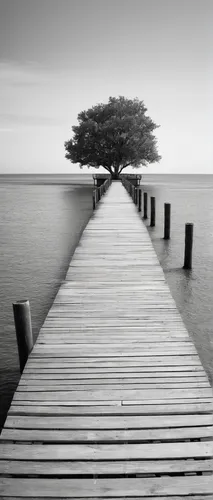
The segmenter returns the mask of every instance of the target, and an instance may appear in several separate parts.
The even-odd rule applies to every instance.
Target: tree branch
[[[112,171],[110,167],[104,166],[102,167],[105,169],[112,175]]]
[[[131,161],[130,163],[128,163],[121,168],[118,173],[120,174],[124,168],[125,168],[130,165],[131,165]]]

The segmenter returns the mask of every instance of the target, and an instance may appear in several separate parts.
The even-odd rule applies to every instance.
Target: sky
[[[160,126],[155,132],[162,161],[140,170],[140,173],[212,173],[213,159],[213,100],[212,95],[213,79],[213,0],[0,0],[0,173],[78,173],[80,168],[65,159],[64,142],[71,138],[73,125],[77,124],[78,113],[100,102],[107,102],[109,97],[122,95],[128,98],[138,97],[148,108],[147,114]],[[90,173],[95,171],[84,166],[83,172]]]

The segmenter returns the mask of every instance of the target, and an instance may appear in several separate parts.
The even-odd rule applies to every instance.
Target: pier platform
[[[39,335],[16,390],[0,439],[0,499],[89,499],[198,500],[213,500],[213,408],[212,391],[206,374],[173,299],[146,228],[138,214],[135,206],[121,183],[117,181],[112,183],[103,197],[84,231],[71,262],[65,279],[60,288]]]

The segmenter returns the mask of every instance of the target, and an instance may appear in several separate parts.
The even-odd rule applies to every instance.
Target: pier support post
[[[31,320],[30,305],[28,300],[24,300],[13,303],[13,308],[14,318],[16,333],[18,348],[20,368],[21,374],[23,371],[29,355],[33,347],[33,341]]]
[[[96,207],[96,190],[93,190],[93,211]]]
[[[185,245],[184,260],[184,264],[183,268],[186,269],[191,269],[192,267],[192,257],[193,237],[193,224],[191,223],[186,223],[185,226]]]
[[[171,204],[167,203],[164,203],[164,238],[165,240],[169,240],[170,238],[170,233],[171,209]]]
[[[141,212],[141,190],[139,187],[138,192],[138,212]]]
[[[143,197],[143,218],[146,219],[147,219],[147,192],[144,192]]]
[[[155,197],[151,197],[151,210],[150,223],[150,227],[154,227],[155,225]]]

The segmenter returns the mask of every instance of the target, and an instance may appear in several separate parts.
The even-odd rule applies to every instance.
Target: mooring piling
[[[193,224],[191,223],[186,223],[185,226],[185,243],[184,260],[184,264],[183,268],[186,269],[191,269],[192,267],[192,257],[193,237]]]
[[[170,235],[171,217],[171,204],[169,203],[164,203],[164,238],[165,240],[169,240],[170,239]]]
[[[33,343],[32,328],[31,320],[30,305],[29,300],[24,300],[13,303],[13,308],[14,318],[16,333],[18,348],[19,358],[20,370],[21,374],[23,371],[29,355],[33,347]]]
[[[151,197],[150,202],[151,215],[150,216],[150,227],[154,227],[155,225],[155,197]]]

